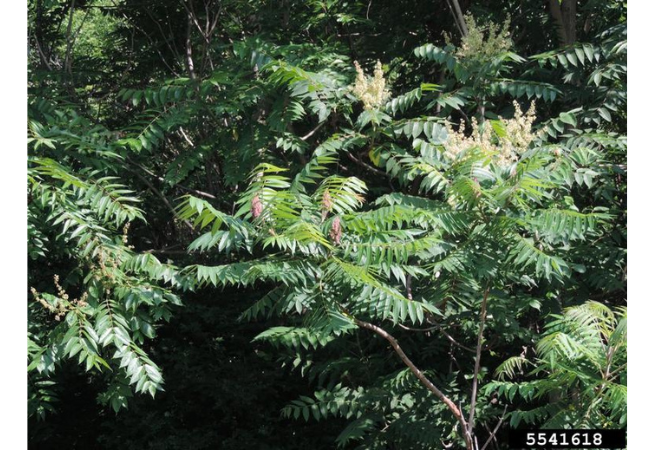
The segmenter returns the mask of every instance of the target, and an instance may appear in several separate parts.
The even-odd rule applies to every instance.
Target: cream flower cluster
[[[352,91],[357,98],[362,101],[366,110],[371,110],[380,107],[389,98],[389,93],[386,87],[383,70],[379,61],[375,65],[373,77],[368,79],[365,74],[359,63],[355,61],[354,63],[357,74],[355,82]]]
[[[505,135],[501,140],[502,153],[505,152],[514,156],[514,160],[518,159],[518,155],[524,153],[529,147],[532,141],[537,137],[538,133],[532,131],[532,126],[536,118],[535,102],[533,101],[528,111],[524,114],[521,109],[520,105],[515,101],[513,105],[515,109],[514,117],[508,120],[500,119],[505,126]]]
[[[488,26],[481,28],[470,13],[465,16],[468,32],[462,39],[461,45],[455,54],[458,58],[479,61],[486,61],[506,51],[510,50],[512,43],[509,30],[510,24],[510,18],[506,19],[502,26],[490,22]]]
[[[472,118],[472,133],[469,137],[465,135],[465,123],[462,119],[458,131],[454,131],[449,123],[446,125],[448,136],[445,146],[445,155],[453,160],[457,159],[463,152],[471,148],[477,148],[485,154],[493,156],[495,164],[502,166],[506,166],[516,162],[519,158],[529,147],[532,141],[536,138],[538,133],[532,131],[532,125],[536,118],[534,101],[526,113],[523,113],[520,106],[517,102],[513,102],[515,113],[512,119],[499,119],[504,128],[504,136],[498,137],[490,121],[486,121],[481,129],[475,118]]]

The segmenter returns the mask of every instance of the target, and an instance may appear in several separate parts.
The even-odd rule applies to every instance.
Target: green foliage
[[[143,212],[135,206],[140,200],[111,174],[122,159],[106,141],[108,131],[93,126],[73,110],[35,103],[30,124],[29,195],[29,231],[36,239],[30,241],[29,252],[35,265],[44,260],[64,259],[63,273],[53,272],[53,282],[41,274],[31,273],[32,295],[29,330],[31,334],[28,371],[33,374],[34,388],[30,401],[36,414],[43,417],[57,399],[45,386],[52,386],[54,381],[43,381],[43,377],[51,376],[62,362],[69,359],[75,360],[86,370],[105,374],[109,383],[108,391],[100,398],[116,411],[125,406],[127,397],[124,387],[130,385],[138,392],[146,392],[152,395],[163,388],[161,371],[142,348],[144,341],[155,336],[155,322],[170,319],[172,305],[180,305],[180,300],[170,289],[184,284],[175,267],[161,262],[152,254],[136,254],[128,244],[130,222],[144,220]],[[47,126],[36,121],[40,113],[50,120]]]
[[[623,307],[612,310],[601,303],[590,301],[581,305],[567,308],[562,315],[554,316],[554,320],[548,323],[540,341],[536,345],[537,357],[530,375],[540,379],[515,383],[498,381],[485,386],[486,395],[492,392],[507,396],[511,401],[517,396],[528,402],[535,401],[542,406],[529,410],[517,410],[512,413],[510,419],[512,426],[517,426],[522,421],[526,426],[537,425],[546,428],[555,428],[568,425],[574,428],[596,428],[601,429],[625,427],[627,423],[627,325],[627,310]],[[516,378],[515,368],[521,373],[523,365],[532,363],[520,356],[506,361],[496,372],[502,377]]]
[[[561,48],[547,12],[534,1],[472,4],[466,36],[456,36],[462,17],[426,2],[223,2],[97,1],[30,1],[30,77],[28,139],[28,222],[30,277],[28,364],[30,417],[45,419],[34,426],[34,441],[53,439],[70,416],[58,417],[80,382],[120,416],[101,416],[102,444],[108,449],[128,435],[128,448],[202,448],[250,446],[256,448],[429,448],[469,446],[452,404],[461,410],[481,448],[509,405],[498,437],[517,425],[619,427],[626,424],[625,320],[626,288],[626,8],[618,3],[594,2],[579,6],[577,41]],[[281,388],[282,368],[305,383]],[[268,427],[249,411],[270,407]],[[360,74],[375,66],[375,76],[361,83]],[[175,436],[160,440],[172,423]],[[147,424],[142,436],[131,423]],[[173,383],[161,377],[173,368]],[[426,377],[447,401],[423,382]],[[230,353],[212,342],[231,344]],[[396,351],[395,342],[417,371]]]
[[[393,193],[366,204],[367,186],[355,177],[327,176],[335,156],[321,166],[318,148],[308,165],[311,176],[264,162],[251,172],[248,188],[240,197],[235,215],[221,217],[190,196],[183,205],[181,217],[206,226],[214,222],[213,230],[192,244],[192,248],[232,250],[226,237],[240,234],[245,222],[249,246],[241,247],[251,260],[213,267],[195,266],[187,268],[200,282],[219,286],[270,283],[277,286],[245,313],[244,318],[283,316],[297,325],[272,328],[257,337],[287,351],[287,363],[307,377],[318,366],[315,362],[323,347],[342,347],[361,320],[399,327],[430,325],[441,321],[447,326],[469,326],[478,318],[461,319],[476,309],[485,290],[489,311],[514,308],[516,296],[542,285],[548,291],[563,291],[576,271],[584,271],[586,261],[575,257],[575,249],[605,237],[612,226],[613,211],[603,206],[577,208],[573,196],[578,185],[591,190],[604,174],[597,165],[603,154],[565,140],[550,143],[542,133],[505,166],[498,157],[505,144],[469,148],[455,157],[449,156],[450,139],[435,115],[396,122],[389,116],[372,121],[372,130],[366,127],[368,121],[352,117],[341,144],[331,152],[341,152],[353,138],[362,147],[372,142],[371,162],[399,184],[401,189],[416,191],[417,197]],[[302,396],[283,411],[289,417],[320,420],[331,415],[357,420],[338,437],[340,445],[353,440],[378,445],[377,424],[391,417],[399,425],[418,402],[400,413],[365,404],[375,398],[345,384],[330,384],[313,399]],[[390,102],[386,111],[406,113],[422,94],[421,88]],[[506,61],[524,62],[510,53],[473,70],[498,74]],[[503,143],[514,138],[511,122],[494,122]],[[511,375],[525,363],[516,358],[502,363],[498,373]],[[446,419],[438,425],[442,435],[452,436],[454,420]],[[486,324],[490,334],[504,326],[507,314]],[[455,72],[461,81],[472,80],[471,66]],[[287,78],[290,90],[304,78]],[[485,405],[478,405],[479,416],[490,417]],[[560,114],[560,118],[576,127],[573,116]],[[424,402],[430,408],[436,401],[431,397]],[[485,104],[484,97],[476,97],[477,105]],[[538,310],[539,300],[527,303]],[[441,54],[431,50],[437,63]],[[225,223],[229,231],[218,230]],[[371,381],[367,389],[377,388]]]

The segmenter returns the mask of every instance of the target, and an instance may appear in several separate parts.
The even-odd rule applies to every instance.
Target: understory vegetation
[[[627,427],[626,237],[627,5],[615,0],[482,1],[200,0],[30,0],[28,90],[28,399],[30,448],[181,449],[506,449],[508,430],[528,428],[618,429]]]

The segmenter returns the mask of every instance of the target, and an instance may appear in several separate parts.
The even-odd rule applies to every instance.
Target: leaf
[[[562,122],[569,124],[575,127],[577,126],[577,122],[576,118],[573,114],[569,113],[560,113],[559,117]]]
[[[598,112],[601,117],[609,122],[613,121],[612,120],[611,114],[609,112],[606,108],[598,108]]]

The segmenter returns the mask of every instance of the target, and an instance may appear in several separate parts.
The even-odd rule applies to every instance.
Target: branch
[[[458,2],[458,0],[451,0],[453,5],[453,9],[452,14],[455,13],[456,18],[458,22],[460,28],[461,34],[464,38],[468,34],[468,30],[462,11]]]
[[[73,17],[75,6],[75,0],[71,0],[71,5],[70,5],[68,22],[66,34],[66,51],[64,61],[64,72],[71,72],[71,63],[72,39],[72,33]]]
[[[151,44],[151,48],[157,53],[163,63],[170,71],[174,76],[180,76],[168,63],[158,47],[155,43],[152,37],[143,29],[137,25],[134,21],[130,20],[128,16],[124,13],[121,13],[126,22],[130,24],[135,30],[137,30],[143,34]],[[120,8],[120,5],[115,4],[115,0],[111,0],[114,4],[113,8]],[[171,52],[174,53],[179,53],[177,52]],[[133,49],[130,50],[133,51]]]
[[[167,247],[160,249],[153,249],[143,250],[142,253],[149,253],[170,254],[183,254],[187,255],[190,253],[186,250],[178,249],[179,245],[172,245],[174,246]]]
[[[316,133],[325,123],[326,122],[321,122],[311,131],[304,136],[299,138],[302,140],[305,141],[310,137]]]
[[[48,70],[48,71],[52,71],[52,67],[51,66],[47,60],[47,58],[42,49],[39,42],[37,37],[35,36],[34,35],[34,40],[36,44],[37,49],[42,62],[43,62]]]
[[[387,340],[400,358],[408,367],[415,376],[421,381],[423,385],[445,404],[460,423],[464,440],[468,450],[473,450],[472,438],[461,410],[439,389],[419,370],[403,351],[395,338],[383,329],[373,324],[362,321],[358,319],[354,318],[355,323],[361,327],[372,331]]]
[[[427,317],[427,321],[434,324],[435,328],[437,328],[450,342],[458,347],[468,351],[475,351],[475,349],[466,346],[458,342],[455,338],[445,331],[442,327],[442,325],[435,321],[432,317]]]
[[[183,138],[188,142],[191,147],[194,147],[194,145],[192,141],[189,138],[184,131],[182,127],[179,127],[179,130]]]
[[[452,17],[456,26],[458,29],[461,35],[461,38],[463,35],[463,31],[461,26],[457,18],[452,5],[451,4],[449,0],[447,0],[448,7],[449,7],[452,14]]]
[[[193,2],[191,1],[186,0],[182,0],[181,3],[185,9],[188,15],[188,20],[190,20],[195,24],[199,31],[202,36],[205,40],[205,36],[203,30],[198,22],[196,14],[193,7]],[[189,3],[189,8],[188,6]]]
[[[500,427],[505,417],[505,416],[507,409],[507,404],[504,408],[504,409],[503,413],[496,426],[490,433],[489,437],[481,448],[480,450],[485,450],[490,442],[495,438],[496,433]]]
[[[167,198],[145,178],[138,172],[134,170],[130,170],[133,173],[145,183],[153,193],[159,197],[163,202],[168,209],[172,212],[172,216],[176,216],[175,210]],[[187,220],[183,220],[183,223],[190,228],[190,230],[194,231],[194,228],[191,223]]]
[[[192,27],[192,15],[188,10],[187,15],[187,21],[186,44],[186,61],[188,73],[191,80],[196,80],[196,75],[194,69],[194,63],[192,57],[191,33]]]
[[[402,324],[398,324],[399,327],[405,330],[415,332],[429,332],[437,330],[440,327],[436,326],[425,328],[414,328],[406,326]]]
[[[468,425],[471,434],[474,423],[474,418],[476,407],[476,401],[478,386],[478,375],[480,368],[480,360],[482,349],[482,341],[487,312],[487,301],[490,290],[490,288],[486,287],[481,305],[480,324],[476,350],[475,364],[472,385],[472,394],[471,399],[469,420]]]
[[[400,324],[397,325],[404,330],[415,332],[424,332],[439,331],[454,345],[458,347],[471,352],[475,351],[475,349],[466,346],[460,343],[442,328],[442,325],[436,322],[433,319],[429,318],[426,320],[434,325],[432,327],[424,328],[414,328],[410,327]]]
[[[388,177],[390,176],[386,173],[381,171],[373,167],[352,155],[352,153],[348,152],[347,151],[347,156],[358,165],[359,165],[374,173],[383,176]]]
[[[187,192],[193,193],[193,194],[215,200],[217,200],[217,197],[209,193],[193,189],[179,184],[175,184],[174,186],[179,188]],[[145,167],[127,158],[127,162],[139,168],[143,171],[162,182],[168,182],[164,178],[157,175],[149,170]]]
[[[176,59],[182,59],[180,54],[178,50],[175,45],[173,35],[170,39],[169,34],[164,32],[160,23],[153,15],[148,8],[144,8],[146,13],[150,18],[157,26],[161,33],[161,36],[167,46]]]

